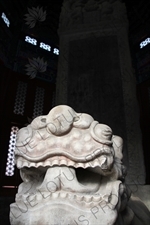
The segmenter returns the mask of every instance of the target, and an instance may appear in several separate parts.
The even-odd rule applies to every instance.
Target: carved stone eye
[[[46,123],[46,118],[42,118],[41,121],[41,122]]]

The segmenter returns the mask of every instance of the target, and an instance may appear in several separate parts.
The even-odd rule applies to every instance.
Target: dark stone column
[[[145,180],[145,175],[141,139],[141,134],[139,126],[139,118],[135,87],[135,79],[133,75],[132,70],[127,34],[128,30],[128,21],[127,21],[125,5],[118,0],[110,1],[104,1],[88,0],[83,3],[77,0],[65,0],[62,9],[60,20],[59,32],[60,38],[60,52],[58,70],[57,81],[56,104],[67,104],[74,108],[77,112],[85,112],[90,114],[101,123],[109,125],[113,130],[114,134],[121,136],[124,140],[124,162],[128,170],[127,183],[133,183],[144,184]]]

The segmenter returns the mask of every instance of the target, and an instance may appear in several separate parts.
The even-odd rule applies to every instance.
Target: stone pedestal
[[[135,83],[135,78],[132,71],[131,61],[128,40],[128,23],[126,13],[125,5],[119,1],[97,1],[91,0],[82,2],[72,0],[68,1],[66,0],[63,4],[60,20],[59,32],[60,38],[60,52],[58,70],[57,81],[56,104],[67,104],[74,108],[76,111],[89,113],[97,120],[101,123],[108,124],[113,130],[114,134],[119,134],[124,139],[124,162],[127,167],[128,171],[126,182],[130,184],[144,184],[145,180],[145,174],[141,140],[141,134],[139,126],[139,118],[138,107],[136,98]]]

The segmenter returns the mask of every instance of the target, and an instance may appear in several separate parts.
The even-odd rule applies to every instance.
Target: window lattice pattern
[[[19,81],[18,84],[16,96],[14,108],[14,113],[18,115],[19,113],[19,115],[23,115],[24,113],[25,104],[27,89],[27,83],[25,83],[21,81]]]
[[[43,114],[44,99],[44,96],[45,92],[44,88],[38,87],[36,89],[35,98],[34,105],[33,114],[33,118],[34,118]]]
[[[9,146],[8,150],[7,161],[5,175],[8,176],[13,176],[14,174],[15,165],[14,160],[14,154],[16,139],[16,135],[19,129],[18,127],[13,126],[12,128],[11,126],[11,131],[10,135]]]

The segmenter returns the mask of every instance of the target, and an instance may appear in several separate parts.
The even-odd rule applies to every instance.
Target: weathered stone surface
[[[20,173],[23,181],[20,185],[15,200],[16,202],[10,205],[10,219],[11,225],[52,225],[57,224],[64,225],[68,224],[73,225],[77,224],[82,225],[88,224],[95,225],[111,225],[115,224],[123,225],[134,224],[139,225],[142,223],[137,222],[140,217],[139,209],[143,210],[141,216],[143,223],[148,225],[150,220],[149,212],[144,205],[138,201],[129,200],[130,194],[124,182],[126,173],[125,167],[122,163],[123,154],[122,156],[123,140],[118,136],[114,135],[111,128],[105,124],[101,124],[88,114],[75,112],[70,106],[62,105],[52,108],[48,115],[40,116],[36,118],[26,127],[20,129],[17,135],[15,154],[17,167],[20,169]],[[144,212],[146,216],[146,220],[144,220]],[[136,209],[131,208],[136,205]]]

